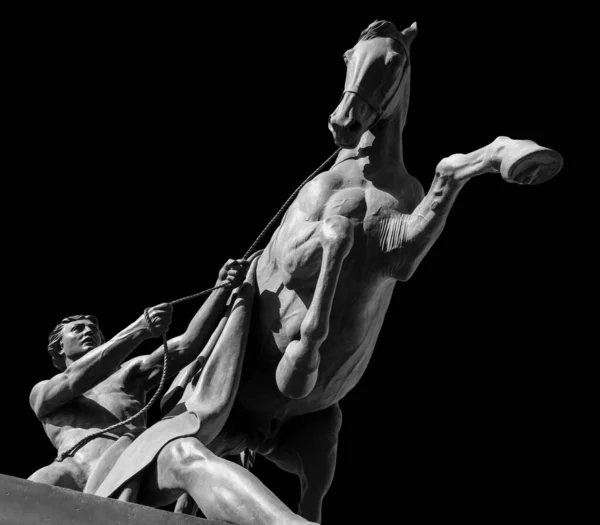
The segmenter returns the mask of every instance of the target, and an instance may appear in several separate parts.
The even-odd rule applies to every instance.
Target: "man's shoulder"
[[[121,364],[119,370],[113,375],[116,376],[117,374],[121,377],[123,381],[128,381],[137,377],[141,372],[141,370],[149,357],[146,355],[135,357]]]
[[[35,413],[38,413],[43,395],[44,386],[48,383],[49,379],[47,379],[39,382],[34,385],[31,390],[29,397],[29,402],[30,406]]]
[[[142,356],[138,356],[128,360],[121,364],[119,371],[128,372],[135,368],[140,366],[146,360],[148,356],[144,355]]]
[[[30,403],[37,397],[42,389],[43,389],[44,385],[48,383],[49,379],[48,379],[37,382],[33,387],[32,387],[29,398],[30,398]]]

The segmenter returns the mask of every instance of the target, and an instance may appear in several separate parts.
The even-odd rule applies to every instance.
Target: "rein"
[[[147,412],[160,396],[164,388],[168,375],[168,354],[167,331],[162,333],[162,343],[164,348],[163,365],[161,379],[157,390],[148,403],[140,410],[132,416],[123,421],[88,435],[83,438],[70,448],[58,455],[55,461],[60,462],[72,455],[78,450],[92,440],[116,429],[126,425]],[[324,162],[302,182],[284,203],[258,236],[242,258],[247,259],[254,251],[257,246],[272,226],[281,216],[284,213],[303,187],[321,172],[329,162],[333,160],[343,148],[340,147]],[[215,290],[225,287],[229,287],[230,283],[225,283],[182,298],[175,300],[170,303],[173,306],[208,294]],[[144,315],[149,328],[152,334],[154,332],[152,320],[148,313],[148,307],[144,311]]]

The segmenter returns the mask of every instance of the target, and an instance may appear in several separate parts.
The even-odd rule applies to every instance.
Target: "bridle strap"
[[[352,93],[358,96],[370,106],[376,114],[378,116],[371,125],[369,129],[376,125],[381,119],[390,102],[395,98],[403,82],[406,72],[410,66],[410,56],[406,47],[403,43],[398,40],[397,41],[401,43],[405,51],[405,54],[407,61],[403,69],[401,77],[392,96],[383,104],[379,105],[368,96],[361,87],[360,85],[352,85],[343,91],[342,98],[347,93]]]
[[[383,111],[379,105],[375,102],[371,100],[367,94],[365,94],[363,89],[358,85],[353,85],[343,91],[342,95],[342,99],[346,93],[352,93],[358,95],[362,100],[368,104],[377,115],[379,119],[383,113]]]

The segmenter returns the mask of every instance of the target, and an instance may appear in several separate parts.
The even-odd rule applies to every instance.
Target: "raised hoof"
[[[540,146],[533,141],[525,140],[515,140],[507,149],[504,153],[500,168],[501,175],[505,181],[525,185],[535,185],[540,184],[552,178],[562,169],[563,161],[561,154],[556,151]]]

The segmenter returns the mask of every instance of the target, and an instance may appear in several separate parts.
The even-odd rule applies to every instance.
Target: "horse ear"
[[[401,32],[405,40],[407,46],[410,48],[412,42],[416,36],[417,34],[417,23],[413,22],[411,26],[405,29]]]

